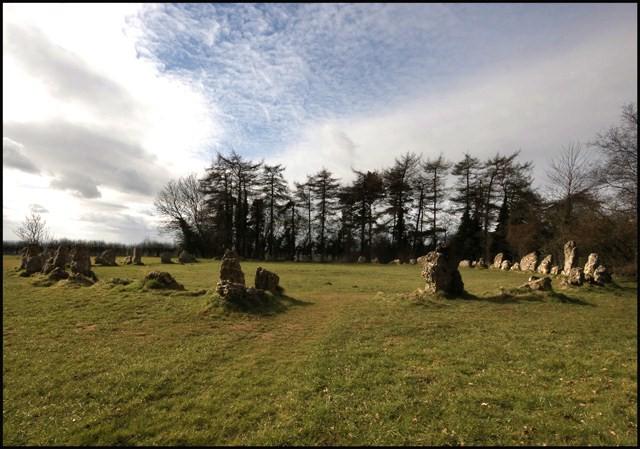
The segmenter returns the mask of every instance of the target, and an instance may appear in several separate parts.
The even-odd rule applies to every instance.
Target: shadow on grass
[[[313,302],[306,301],[289,296],[285,294],[274,295],[269,292],[265,292],[265,294],[250,299],[244,298],[235,302],[226,301],[215,293],[210,297],[205,311],[213,309],[218,309],[226,313],[238,313],[261,316],[271,316],[286,312],[290,307],[307,306],[314,304]]]
[[[490,302],[504,304],[512,303],[514,304],[528,302],[544,302],[548,300],[555,300],[562,303],[585,306],[597,307],[593,304],[577,298],[571,297],[565,294],[553,290],[541,292],[533,291],[524,291],[516,289],[515,290],[505,291],[497,295],[482,297],[466,292],[461,296],[446,298],[448,299],[473,300]]]

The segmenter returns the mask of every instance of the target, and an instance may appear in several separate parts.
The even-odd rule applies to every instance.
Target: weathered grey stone
[[[68,279],[69,275],[63,268],[57,266],[52,269],[48,275],[48,279],[51,280],[56,281],[64,279]]]
[[[478,262],[474,260],[474,261],[471,262],[471,267],[476,267],[477,263]]]
[[[510,266],[510,261],[506,260],[503,260],[501,264],[500,269],[505,271],[509,270]]]
[[[417,259],[414,258],[410,258],[409,260],[409,264],[413,265],[417,264]]]
[[[565,243],[564,248],[564,264],[562,274],[569,276],[571,269],[572,269],[576,259],[576,245],[575,241],[571,240]]]
[[[461,260],[458,265],[459,268],[467,268],[471,266],[471,262],[468,260]]]
[[[132,262],[131,263],[135,265],[144,265],[144,264],[141,259],[142,253],[142,252],[139,248],[135,247],[134,246],[132,258]]]
[[[168,252],[162,252],[161,255],[160,253],[161,263],[166,264],[174,263],[171,261],[172,253]]]
[[[269,271],[259,266],[256,271],[255,280],[255,289],[267,290],[273,293],[278,293],[282,290],[279,284],[279,276],[275,273]]]
[[[596,268],[600,265],[599,257],[597,253],[591,253],[588,258],[588,260],[584,267],[584,275],[585,281],[591,282],[594,280],[594,276]]]
[[[398,265],[402,264],[402,261],[399,259],[395,259],[388,263],[390,264],[394,264]]]
[[[426,255],[422,255],[424,256],[421,256],[416,259],[417,263],[423,265],[426,260]]]
[[[550,277],[537,278],[536,276],[532,276],[527,283],[521,286],[521,288],[526,287],[532,290],[546,291],[551,290],[552,286],[552,282]]]
[[[521,259],[519,264],[521,271],[536,271],[537,264],[538,258],[538,253],[534,251],[526,255]]]
[[[545,275],[550,273],[551,266],[552,262],[552,255],[546,255],[542,260],[539,265],[537,269],[537,272]]]
[[[111,249],[106,249],[108,250],[103,251],[100,255],[95,257],[95,265],[115,266],[117,265],[116,260],[116,256],[115,251]]]
[[[450,295],[461,295],[464,291],[464,286],[458,267],[458,261],[448,257],[447,248],[438,248],[443,252],[433,251],[427,254],[421,275],[426,280],[425,291],[433,293],[440,291]]]
[[[184,286],[176,281],[171,274],[167,272],[151,271],[145,275],[143,280],[143,284],[149,288],[158,289],[165,289],[184,290]]]
[[[70,267],[72,274],[80,274],[91,279],[95,281],[96,279],[95,273],[91,269],[91,261],[88,249],[84,247],[76,247],[72,253],[72,258],[71,262]]]
[[[569,285],[580,286],[584,283],[584,276],[583,269],[579,267],[573,267],[570,271],[568,276],[567,277],[567,281]]]
[[[64,269],[68,261],[68,252],[66,247],[59,246],[53,255],[44,264],[42,270],[43,274],[48,274],[52,272],[55,268],[59,268]]]
[[[225,252],[221,262],[220,275],[220,281],[227,281],[231,283],[236,283],[245,286],[245,281],[244,274],[241,269],[237,254],[233,251],[228,249]]]
[[[551,267],[550,274],[554,275],[558,275],[559,273],[559,267],[557,265],[553,265],[555,266]]]
[[[39,272],[43,269],[43,258],[40,254],[36,254],[27,258],[25,265],[25,273],[28,275]]]
[[[504,258],[504,254],[502,253],[498,253],[494,258],[493,264],[492,267],[496,269],[500,269]]]
[[[196,258],[191,254],[188,252],[184,250],[182,250],[179,255],[178,259],[180,263],[193,263],[197,262]]]
[[[514,262],[510,269],[510,271],[520,271],[520,263],[516,261],[517,262]]]
[[[611,274],[607,268],[603,265],[599,265],[594,272],[593,277],[593,282],[599,285],[604,285],[604,284],[612,282]]]
[[[19,269],[26,269],[27,262],[29,258],[42,253],[42,247],[38,245],[34,244],[30,244],[21,249],[21,264]]]
[[[378,258],[376,257],[374,257],[371,261],[371,263],[378,264],[380,263]]]
[[[488,267],[483,257],[480,257],[476,263],[474,268],[478,268],[483,269],[488,268]]]
[[[359,256],[357,260],[358,263],[365,263],[366,261],[366,257],[362,256]]]

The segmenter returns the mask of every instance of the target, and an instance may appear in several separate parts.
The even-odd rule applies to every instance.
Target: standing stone
[[[221,262],[220,275],[220,280],[240,284],[244,287],[245,285],[245,281],[244,274],[241,269],[237,254],[233,251],[228,249],[225,252]]]
[[[359,256],[357,260],[358,263],[364,263],[366,262],[366,258],[363,256]]]
[[[161,263],[166,264],[174,263],[171,261],[172,253],[170,252],[163,252],[160,254],[161,262]]]
[[[477,261],[473,260],[475,261],[472,261],[470,266],[472,267],[476,267],[477,263]]]
[[[269,271],[260,267],[258,267],[256,271],[255,280],[255,289],[267,290],[273,293],[278,293],[282,290],[279,285],[279,276],[275,273]]]
[[[488,268],[487,263],[486,265],[485,261],[483,257],[480,257],[477,262],[475,266],[477,268]]]
[[[507,260],[503,260],[500,267],[501,270],[505,271],[509,270],[510,266],[510,262]]]
[[[493,264],[492,267],[496,269],[500,269],[504,258],[504,254],[501,252],[502,253],[498,253],[494,258]]]
[[[378,258],[376,257],[374,257],[371,262],[371,263],[378,264],[380,263]]]
[[[611,274],[604,265],[599,265],[597,269],[594,272],[593,279],[595,283],[599,285],[603,285],[612,281]]]
[[[402,264],[401,260],[399,259],[395,259],[388,263],[390,264],[394,264],[398,265]]]
[[[91,261],[88,249],[84,247],[76,247],[73,252],[70,267],[72,275],[80,275],[86,277],[90,279],[96,280],[95,273],[91,269]]]
[[[37,254],[32,256],[28,257],[25,264],[25,269],[26,275],[30,275],[41,271],[43,267],[43,259],[42,255]]]
[[[117,266],[116,260],[116,256],[115,251],[111,249],[106,249],[108,250],[103,251],[100,255],[95,257],[95,264],[98,265],[98,264],[108,266]]]
[[[460,273],[457,268],[458,262],[454,259],[448,257],[448,252],[447,248],[439,248],[440,252],[436,251],[432,251],[425,256],[426,259],[424,263],[421,275],[426,280],[425,290],[430,293],[435,293],[440,291],[450,295],[461,295],[464,291],[464,285]]]
[[[537,264],[538,258],[538,253],[534,251],[526,255],[521,259],[520,264],[520,270],[525,271],[536,271]]]
[[[196,258],[191,254],[188,252],[184,250],[182,250],[179,255],[178,258],[179,262],[184,264],[185,263],[193,263],[197,262]]]
[[[510,269],[510,271],[520,271],[520,263],[516,261],[517,262],[514,262]]]
[[[42,253],[42,249],[39,245],[35,244],[30,244],[20,250],[22,255],[20,269],[26,269],[27,262],[29,258]]]
[[[546,255],[548,256],[544,257],[537,269],[538,273],[545,274],[549,274],[550,272],[552,261],[552,255]]]
[[[551,268],[550,273],[550,274],[554,275],[558,275],[559,273],[559,267],[556,265],[555,265]]]
[[[409,260],[409,264],[413,265],[417,264],[417,260],[413,258],[412,258],[410,259]]]
[[[564,265],[563,269],[562,274],[569,276],[571,270],[576,259],[576,245],[575,241],[570,240],[565,243],[564,248]]]
[[[424,256],[421,256],[416,259],[417,263],[423,265],[426,260],[426,255],[422,255]]]
[[[467,268],[471,266],[471,264],[469,260],[461,260],[458,265],[459,268]]]
[[[141,260],[141,255],[142,251],[139,248],[135,247],[134,247],[133,251],[132,262],[130,263],[137,265],[144,265],[142,261]]]
[[[588,260],[584,267],[584,275],[585,281],[590,282],[594,280],[594,275],[596,268],[600,265],[599,261],[599,257],[597,253],[591,253],[588,258]]]
[[[581,286],[584,282],[584,278],[583,269],[578,267],[573,267],[570,271],[568,277],[567,276],[567,281],[569,285]]]
[[[57,268],[59,268],[64,271],[65,266],[67,262],[68,256],[68,252],[66,247],[59,246],[53,255],[53,256],[48,259],[43,266],[42,271],[45,274],[49,274]]]

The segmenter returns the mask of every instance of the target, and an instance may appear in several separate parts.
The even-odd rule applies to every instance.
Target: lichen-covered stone
[[[179,255],[178,258],[179,262],[184,264],[185,263],[193,263],[197,262],[196,258],[191,254],[188,252],[184,250],[182,250]]]
[[[115,251],[111,249],[107,249],[99,255],[95,257],[95,265],[113,266],[117,266],[116,260],[116,256]]]
[[[553,260],[552,255],[546,255],[542,260],[539,265],[537,269],[537,272],[545,275],[550,273],[551,265]]]
[[[580,286],[584,283],[584,274],[582,268],[577,267],[573,267],[569,272],[569,274],[567,277],[567,281],[569,285]]]
[[[458,265],[459,268],[467,268],[471,266],[471,262],[468,260],[461,260]]]
[[[143,282],[146,287],[150,288],[161,289],[165,289],[184,290],[184,286],[176,281],[171,274],[167,272],[151,271],[145,275]]]
[[[464,291],[464,285],[460,273],[457,268],[458,262],[449,258],[445,249],[444,252],[432,251],[425,256],[426,259],[424,263],[421,275],[426,282],[425,290],[430,293],[435,293],[440,291],[450,295],[461,295]]]
[[[550,274],[554,275],[558,275],[559,273],[559,267],[556,265],[555,265],[551,267]]]
[[[492,267],[496,269],[500,269],[504,258],[504,254],[502,253],[498,253],[494,258],[494,260],[492,266]]]
[[[589,282],[593,282],[596,268],[600,265],[599,257],[597,253],[591,253],[588,258],[588,260],[584,267],[584,275],[585,281]]]
[[[365,263],[366,261],[366,257],[362,256],[359,256],[357,260],[357,263]]]
[[[241,269],[237,254],[233,251],[227,249],[224,254],[221,262],[220,273],[220,281],[227,281],[245,286],[245,281],[244,274]]]
[[[161,262],[161,263],[166,264],[168,264],[173,263],[171,259],[172,257],[172,253],[168,252],[163,252],[160,254]]]
[[[410,258],[409,260],[409,264],[413,265],[417,264],[417,259],[414,258]]]
[[[534,251],[526,255],[521,259],[519,264],[521,271],[536,271],[537,264],[538,258],[538,253]]]
[[[593,277],[593,282],[599,285],[604,285],[604,284],[612,282],[611,274],[607,268],[603,265],[599,265],[594,272]]]
[[[517,262],[514,262],[510,269],[510,271],[520,271],[520,263],[516,261]]]
[[[255,280],[255,289],[267,290],[273,293],[278,293],[282,290],[279,284],[279,276],[275,273],[269,271],[259,266],[256,271]]]
[[[569,276],[571,269],[572,269],[576,259],[576,245],[575,241],[571,240],[565,243],[564,248],[564,264],[562,274]]]
[[[65,268],[57,267],[57,266],[52,269],[48,275],[48,279],[54,281],[63,280],[61,279],[66,279],[69,277],[69,273],[68,273],[63,269]]]
[[[504,271],[506,271],[510,269],[510,261],[506,260],[503,260],[501,263],[500,269]]]
[[[483,269],[488,268],[488,267],[483,257],[480,257],[476,263],[474,268],[478,268]]]
[[[533,276],[529,278],[528,282],[520,287],[522,288],[524,287],[534,291],[548,291],[552,289],[552,283],[551,278],[547,277],[539,278]]]

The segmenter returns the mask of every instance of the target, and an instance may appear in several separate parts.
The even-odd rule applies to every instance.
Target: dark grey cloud
[[[93,230],[98,233],[116,241],[139,242],[146,238],[158,238],[159,235],[155,226],[149,223],[142,217],[123,213],[117,214],[102,212],[89,212],[80,216],[78,220],[90,223]]]
[[[50,211],[47,209],[39,204],[31,204],[30,207],[33,212],[43,214],[43,213],[47,213]]]
[[[62,121],[52,121],[35,123],[3,123],[3,135],[21,144],[31,160],[35,160],[57,179],[51,183],[51,187],[75,191],[79,195],[86,198],[100,198],[98,186],[102,185],[129,193],[151,196],[171,177],[167,169],[159,165],[154,155],[147,153],[138,145],[128,141],[126,137],[110,130],[90,128],[86,126]]]
[[[4,165],[18,169],[28,173],[38,174],[40,171],[32,161],[24,155],[22,145],[8,138],[3,138],[3,163]]]
[[[93,70],[76,55],[52,43],[38,29],[27,27],[21,27],[11,23],[5,25],[6,31],[6,39],[3,46],[7,51],[15,55],[18,62],[22,64],[27,72],[47,83],[53,95],[61,99],[81,102],[94,108],[102,114],[107,113],[117,116],[136,113],[136,104],[131,96],[119,85]]]

